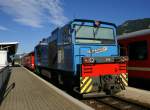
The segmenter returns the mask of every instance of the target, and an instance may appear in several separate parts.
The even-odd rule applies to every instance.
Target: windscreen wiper
[[[97,35],[99,27],[96,27],[96,30],[94,31],[95,28],[93,28],[93,29],[94,39],[96,35]]]
[[[84,22],[82,22],[78,29],[75,31],[78,32],[84,24]]]

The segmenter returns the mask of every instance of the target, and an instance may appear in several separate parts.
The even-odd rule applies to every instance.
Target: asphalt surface
[[[7,88],[5,93],[4,98],[1,104],[0,109],[1,110],[82,110],[85,108],[83,108],[75,103],[74,103],[67,98],[62,95],[52,88],[46,84],[30,73],[25,69],[21,67],[13,67],[9,82],[8,83]]]

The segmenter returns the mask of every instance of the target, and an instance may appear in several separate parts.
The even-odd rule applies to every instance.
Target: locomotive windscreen
[[[86,26],[76,25],[75,27],[76,43],[93,43],[108,44],[113,44],[115,43],[114,32],[113,28],[99,27],[90,26]]]

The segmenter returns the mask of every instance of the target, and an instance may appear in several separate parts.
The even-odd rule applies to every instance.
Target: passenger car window
[[[147,41],[140,41],[138,42],[130,43],[128,49],[129,59],[132,60],[146,60],[148,57],[147,45]]]

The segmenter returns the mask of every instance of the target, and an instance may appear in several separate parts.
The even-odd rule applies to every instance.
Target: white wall
[[[1,50],[0,51],[0,70],[3,66],[4,67],[8,65],[7,56],[7,51]]]

